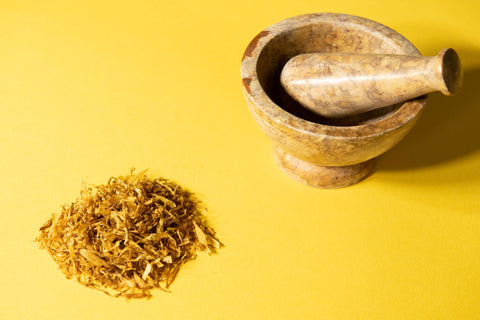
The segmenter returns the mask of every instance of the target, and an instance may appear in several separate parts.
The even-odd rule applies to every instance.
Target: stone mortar
[[[272,139],[274,146],[274,157],[278,165],[288,176],[306,185],[323,188],[338,188],[348,186],[358,182],[367,176],[373,168],[373,160],[399,142],[415,124],[426,102],[426,95],[399,104],[378,109],[355,116],[337,119],[324,118],[305,109],[288,96],[280,84],[280,74],[283,67],[290,58],[303,53],[324,52],[333,53],[338,52],[388,54],[420,55],[419,51],[405,38],[391,29],[376,22],[356,16],[334,13],[316,13],[289,18],[273,25],[259,33],[249,44],[242,59],[241,72],[244,94],[251,114],[263,132]]]

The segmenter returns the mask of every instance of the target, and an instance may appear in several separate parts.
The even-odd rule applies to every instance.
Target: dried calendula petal
[[[102,267],[100,266],[108,267],[109,265],[95,253],[93,251],[85,249],[80,249],[79,252],[88,262],[94,264],[95,266]]]
[[[143,281],[144,280],[146,280],[148,276],[152,269],[152,264],[149,263],[149,265],[148,263],[142,276]]]
[[[161,178],[151,179],[143,172],[136,174],[132,171],[129,175],[111,178],[106,185],[88,187],[84,185],[79,199],[73,203],[63,206],[61,212],[53,215],[40,229],[40,235],[37,239],[41,247],[47,250],[67,278],[74,278],[83,285],[100,290],[110,295],[129,299],[151,297],[151,289],[157,288],[166,291],[175,278],[181,266],[186,262],[195,258],[198,251],[214,252],[223,245],[215,236],[215,232],[205,224],[204,208],[194,194],[171,181]]]
[[[193,223],[195,228],[195,232],[197,236],[198,241],[200,245],[201,250],[207,250],[208,253],[210,251],[208,247],[207,240],[206,236],[203,230],[194,222]]]

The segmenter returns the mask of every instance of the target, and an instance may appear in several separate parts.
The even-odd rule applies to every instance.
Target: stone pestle
[[[336,118],[352,115],[360,113],[405,101],[435,91],[440,91],[447,95],[453,95],[460,90],[462,83],[462,67],[456,51],[450,48],[441,50],[437,56],[429,57],[406,55],[384,54],[334,53],[311,53],[298,55],[290,59],[282,69],[280,80],[287,93],[304,107],[325,117]]]

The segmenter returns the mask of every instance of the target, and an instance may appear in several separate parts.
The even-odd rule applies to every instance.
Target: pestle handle
[[[431,57],[385,54],[324,53],[317,53],[301,54],[290,59],[282,70],[280,80],[287,93],[300,104],[314,112],[326,117],[341,117],[355,114],[405,101],[435,91],[440,91],[447,95],[453,95],[460,90],[462,83],[462,67],[456,51],[450,48],[441,50],[437,56]]]

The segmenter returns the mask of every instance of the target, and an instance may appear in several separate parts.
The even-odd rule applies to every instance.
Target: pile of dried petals
[[[207,225],[203,214],[204,208],[198,199],[190,192],[171,181],[162,178],[150,179],[145,172],[136,174],[132,171],[129,175],[111,178],[106,185],[83,187],[80,198],[72,204],[63,206],[61,212],[52,216],[40,229],[41,234],[37,239],[41,247],[49,252],[67,278],[73,278],[83,285],[100,290],[110,295],[131,298],[150,298],[152,288],[168,289],[184,263],[195,258],[198,251],[214,252],[223,245],[215,236],[215,232]]]

